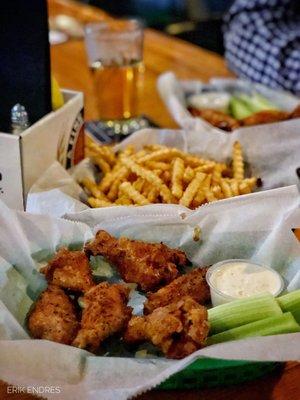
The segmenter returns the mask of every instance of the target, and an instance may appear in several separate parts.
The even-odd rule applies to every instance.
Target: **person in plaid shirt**
[[[236,0],[225,17],[224,32],[225,55],[229,68],[239,76],[246,79],[264,84],[272,88],[281,88],[300,95],[300,0]]]

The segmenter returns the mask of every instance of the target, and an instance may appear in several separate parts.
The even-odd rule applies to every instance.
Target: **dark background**
[[[183,39],[220,54],[224,53],[222,29],[222,18],[233,2],[233,0],[124,0],[80,0],[84,3],[99,7],[116,16],[122,17],[135,16],[142,18],[146,25]]]
[[[50,73],[50,61],[48,37],[47,5],[46,0],[18,0],[8,1],[0,0],[0,89],[1,93],[0,104],[0,131],[6,132],[10,130],[10,116],[11,108],[17,103],[21,103],[26,109],[31,124],[37,121],[51,110]]]

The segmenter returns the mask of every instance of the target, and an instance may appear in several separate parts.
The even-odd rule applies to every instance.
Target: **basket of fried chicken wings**
[[[13,211],[0,203],[0,316],[0,368],[2,379],[13,384],[41,385],[50,384],[62,388],[57,398],[69,399],[94,398],[126,399],[176,377],[176,387],[185,387],[178,377],[180,371],[191,379],[198,366],[205,377],[206,358],[214,359],[215,380],[225,372],[218,371],[218,363],[234,361],[241,373],[241,364],[247,361],[258,362],[268,371],[271,362],[300,358],[297,345],[299,338],[299,244],[292,230],[300,224],[299,195],[295,186],[260,192],[253,199],[244,196],[236,197],[229,202],[215,202],[193,211],[179,205],[163,205],[157,204],[141,207],[113,207],[108,214],[105,208],[91,209],[67,215],[65,220]],[[217,304],[212,296],[209,273],[221,261],[242,259],[259,266],[265,266],[260,279],[263,283],[268,276],[275,286],[277,274],[283,284],[278,295],[264,293]],[[239,374],[236,369],[235,381],[239,381]]]

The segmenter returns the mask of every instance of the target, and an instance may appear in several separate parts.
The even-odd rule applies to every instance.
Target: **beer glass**
[[[119,125],[121,121],[131,120],[138,116],[138,102],[139,92],[142,84],[143,66],[143,27],[139,21],[132,19],[126,20],[110,20],[98,23],[91,23],[86,26],[85,33],[85,41],[89,65],[93,75],[95,93],[98,104],[98,115],[101,120],[107,121],[111,127],[116,121]]]

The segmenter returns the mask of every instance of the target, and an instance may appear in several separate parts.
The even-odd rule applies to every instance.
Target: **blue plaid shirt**
[[[225,17],[224,32],[225,54],[229,68],[239,76],[246,78],[252,81],[261,83],[272,88],[281,88],[300,95],[300,0],[236,0]]]

